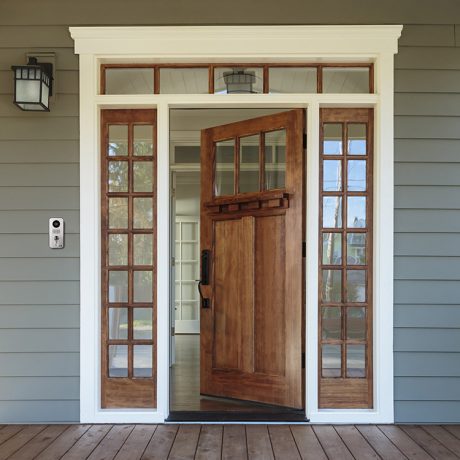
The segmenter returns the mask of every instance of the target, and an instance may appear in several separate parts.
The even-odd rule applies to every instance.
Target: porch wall
[[[420,0],[364,2],[286,0],[281,10],[279,1],[249,2],[238,0],[216,4],[208,0],[172,2],[137,1],[136,8],[121,0],[65,2],[52,0],[17,0],[2,0],[0,10],[0,422],[79,421],[79,286],[78,63],[68,31],[68,25],[249,24],[363,24],[400,23],[405,24],[395,67],[395,192],[395,396],[396,420],[400,422],[460,422],[460,44],[460,11],[457,0]],[[13,106],[11,65],[25,63],[25,52],[52,51],[57,55],[56,93],[50,113],[23,113]],[[48,250],[47,233],[48,217],[64,217],[66,224],[66,247],[62,250]]]

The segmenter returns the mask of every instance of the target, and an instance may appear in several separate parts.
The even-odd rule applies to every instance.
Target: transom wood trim
[[[318,294],[319,302],[318,360],[319,408],[373,408],[373,382],[372,318],[373,314],[372,301],[372,280],[373,258],[372,252],[373,220],[373,109],[321,109],[320,113],[319,224],[319,290]],[[348,201],[349,197],[363,197],[366,201],[364,218],[366,223],[358,222],[355,226],[348,223]],[[353,125],[365,125],[365,151],[358,154],[349,151],[350,132]],[[341,144],[341,152],[325,152],[325,128],[329,123],[341,131],[337,139]],[[362,173],[361,180],[365,180],[365,187],[359,186],[357,190],[350,190],[349,165],[357,161],[365,161],[365,169]],[[347,237],[356,238],[352,235],[361,235],[365,238],[364,261],[355,262],[348,251],[354,241],[350,242]],[[325,161],[332,161],[341,166],[337,171],[337,184],[334,190],[325,190]],[[328,227],[324,226],[324,199],[336,198],[335,211],[335,224]],[[364,285],[355,288],[360,293],[350,300],[348,292],[351,287],[347,277],[353,274],[364,274]],[[357,368],[350,368],[347,363],[347,352],[355,346],[355,357],[350,356],[350,362],[357,361]],[[364,347],[364,370],[360,369],[360,358],[356,347]],[[339,246],[339,260],[330,260],[334,254],[334,246],[337,242]],[[354,320],[355,333],[360,337],[352,337],[348,330]],[[332,295],[325,294],[325,283],[330,283]],[[364,318],[353,319],[352,311],[356,313],[364,313]],[[339,356],[334,357],[329,354],[336,349],[340,350]],[[332,366],[335,359],[340,361],[339,369]],[[324,369],[323,362],[329,361],[332,367]],[[324,262],[323,255],[326,248],[328,261]],[[332,316],[339,313],[339,317],[325,319],[325,316]],[[334,291],[334,285],[337,281],[339,288]],[[326,247],[324,237],[330,238]],[[329,270],[327,280],[323,274]],[[337,279],[333,279],[333,273],[338,275]]]
[[[157,352],[156,335],[157,331],[156,318],[156,195],[156,110],[102,110],[101,115],[101,257],[102,268],[101,349],[101,408],[156,408],[156,392]],[[153,145],[151,152],[136,155],[134,149],[134,128],[141,125],[151,127]],[[127,127],[126,149],[119,155],[109,152],[109,126]],[[137,228],[134,224],[134,213],[135,199],[152,199],[152,207],[145,213],[151,213],[152,224]],[[125,200],[127,204],[126,212],[121,213],[127,224],[117,228],[109,223],[110,206],[109,201],[113,199]],[[136,237],[145,237],[146,243],[150,238],[151,250],[151,257],[136,263],[134,252],[134,241]],[[117,290],[117,286],[109,286],[110,273],[127,274],[126,298],[111,298]],[[135,191],[135,168],[141,164],[147,165],[143,172],[147,182],[151,179],[151,190]],[[109,239],[117,234],[122,242],[120,252],[126,256],[119,256],[116,264],[110,261]],[[110,374],[110,354],[113,346],[122,347],[119,358],[112,353],[113,361],[120,359],[122,369],[118,370],[119,374]],[[113,179],[121,190],[110,191],[109,163],[120,166]],[[122,331],[122,337],[110,337],[109,310],[113,315],[118,331]],[[138,277],[139,292],[146,286],[144,298],[136,301],[135,294],[136,273]],[[141,350],[135,346],[151,347],[142,349],[145,355],[136,372],[135,351],[141,360]],[[143,308],[144,319],[135,319],[135,312],[139,312]],[[140,335],[143,326],[145,337],[134,336],[135,324]],[[142,276],[146,277],[143,285],[139,280]],[[124,357],[127,350],[126,372]],[[151,277],[151,293],[148,289]],[[151,263],[144,263],[149,258]],[[127,317],[123,319],[125,312]]]

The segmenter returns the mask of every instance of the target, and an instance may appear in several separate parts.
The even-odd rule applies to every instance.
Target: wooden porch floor
[[[366,425],[347,426],[303,425],[153,425],[0,425],[0,459],[39,459],[43,460],[60,459],[73,460],[92,459],[96,460],[123,459],[236,459],[283,459],[312,459],[316,460],[331,459],[460,459],[460,425],[435,426],[391,425],[376,426]]]

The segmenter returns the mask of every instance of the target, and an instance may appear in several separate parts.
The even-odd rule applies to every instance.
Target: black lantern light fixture
[[[38,63],[36,57],[29,57],[28,65],[16,66],[12,66],[14,77],[14,104],[24,111],[49,111],[49,99],[52,94],[53,70],[53,65],[50,63]]]
[[[230,71],[223,72],[223,78],[225,82],[227,89],[227,94],[244,93],[254,93],[253,86],[256,80],[256,76],[254,71],[249,71],[243,68],[235,68]]]

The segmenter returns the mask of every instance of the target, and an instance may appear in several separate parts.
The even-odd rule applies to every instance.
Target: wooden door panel
[[[304,197],[304,165],[303,142],[304,114],[301,109],[203,130],[201,146],[202,155],[201,208],[201,249],[211,251],[210,284],[202,287],[203,297],[209,300],[209,308],[201,308],[201,394],[235,398],[301,409],[303,405],[303,377],[302,362],[303,340],[303,261],[302,256]],[[240,177],[239,171],[248,166],[240,163],[240,137],[259,135],[259,191],[238,194]],[[235,147],[234,164],[228,162],[227,169],[234,171],[234,194],[225,196],[215,196],[215,151],[217,142],[233,139]],[[279,166],[285,173],[285,188],[266,190],[265,178],[266,153],[272,158],[286,158],[279,163],[270,165],[271,171]],[[267,153],[264,133],[285,130],[285,145],[270,145]]]

